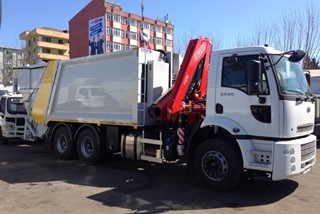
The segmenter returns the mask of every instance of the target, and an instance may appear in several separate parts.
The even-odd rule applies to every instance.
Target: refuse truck
[[[125,159],[158,163],[185,165],[190,176],[194,176],[199,183],[215,189],[226,191],[237,186],[245,173],[255,174],[264,174],[274,181],[285,179],[309,171],[316,161],[316,137],[312,134],[314,127],[315,102],[299,62],[306,55],[302,50],[281,52],[267,46],[258,46],[212,51],[212,40],[201,37],[190,41],[181,65],[177,63],[173,54],[140,48],[66,60],[52,61],[47,64],[24,67],[16,69],[20,91],[23,96],[28,115],[26,118],[25,139],[45,138],[50,143],[57,156],[63,159],[78,158],[88,164],[96,164],[119,153]],[[178,73],[173,72],[178,67]]]

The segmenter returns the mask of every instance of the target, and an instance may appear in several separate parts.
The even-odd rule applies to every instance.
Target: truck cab
[[[1,130],[0,135],[0,143],[3,144],[7,143],[8,139],[19,138],[23,138],[25,122],[26,110],[22,101],[22,95],[18,94],[13,94],[13,95],[1,97],[0,104],[0,126]]]
[[[254,170],[270,172],[272,180],[280,180],[309,170],[315,163],[316,138],[313,134],[315,109],[314,105],[315,99],[311,93],[303,72],[297,58],[298,53],[290,52],[290,55],[279,52],[269,47],[251,47],[249,48],[240,48],[213,52],[211,60],[212,65],[209,72],[207,98],[206,116],[201,125],[202,129],[213,127],[213,131],[218,134],[227,133],[232,141],[236,142],[236,146],[241,153],[242,167],[247,170]],[[209,175],[209,179],[215,179]]]

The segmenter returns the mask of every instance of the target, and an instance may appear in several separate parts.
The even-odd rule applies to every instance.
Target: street
[[[188,178],[184,168],[170,165],[160,165],[144,162],[125,161],[116,156],[111,162],[96,166],[87,166],[78,160],[64,161],[56,158],[50,149],[48,144],[43,143],[25,142],[16,141],[0,146],[0,213],[125,213],[269,213],[318,213],[320,197],[320,179],[319,150],[317,156],[317,164],[307,174],[297,176],[291,179],[278,182],[274,182],[264,179],[244,180],[239,187],[230,192],[223,193],[200,187]]]

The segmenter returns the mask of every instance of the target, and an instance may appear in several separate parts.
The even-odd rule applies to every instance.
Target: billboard
[[[104,16],[100,16],[102,17],[99,17],[89,20],[89,30],[88,28],[89,34],[89,44],[88,53],[89,55],[93,55],[105,53],[106,44],[105,41],[106,36],[105,33],[105,20]]]

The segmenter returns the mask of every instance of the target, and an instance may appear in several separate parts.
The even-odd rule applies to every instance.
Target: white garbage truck
[[[77,156],[86,163],[95,164],[117,153],[126,159],[141,160],[158,163],[186,164],[189,174],[195,176],[200,183],[219,190],[230,190],[239,183],[245,172],[260,172],[267,175],[273,180],[282,180],[308,171],[316,162],[316,137],[312,134],[314,127],[314,98],[311,93],[299,62],[304,57],[304,52],[300,51],[281,52],[266,46],[250,47],[213,51],[211,39],[199,38],[190,41],[181,65],[177,65],[174,55],[159,51],[140,49],[126,50],[105,54],[51,62],[47,64],[16,69],[20,90],[23,95],[28,114],[26,121],[25,139],[45,138],[50,142],[55,153],[62,159],[69,159]],[[174,71],[177,67],[181,68],[176,76]]]

